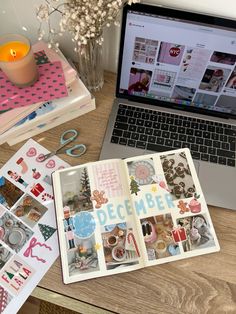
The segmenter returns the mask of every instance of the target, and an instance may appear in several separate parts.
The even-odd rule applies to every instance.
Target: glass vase
[[[85,85],[89,90],[89,91],[94,92],[99,91],[102,87],[104,83],[104,75],[102,49],[102,45],[95,39],[89,39],[86,45],[79,46],[78,51],[78,69],[79,75],[81,79]]]

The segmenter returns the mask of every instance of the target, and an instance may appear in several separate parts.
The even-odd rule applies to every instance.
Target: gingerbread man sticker
[[[94,190],[92,194],[94,195],[90,197],[91,201],[96,201],[95,209],[96,208],[101,208],[102,205],[108,202],[108,200],[105,196],[105,192],[103,191]]]

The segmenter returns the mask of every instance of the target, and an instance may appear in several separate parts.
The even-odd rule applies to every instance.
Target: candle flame
[[[10,53],[15,59],[16,55],[16,51],[12,49],[10,49]]]

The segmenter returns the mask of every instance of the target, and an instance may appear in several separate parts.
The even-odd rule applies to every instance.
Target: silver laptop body
[[[164,8],[140,4],[136,4],[130,7],[126,5],[123,14],[120,49],[116,91],[116,96],[109,119],[100,156],[100,159],[123,158],[152,153],[156,151],[111,143],[112,136],[119,106],[120,104],[188,117],[192,117],[196,119],[231,125],[231,130],[236,130],[236,78],[234,83],[234,78],[236,63],[236,22],[229,20]],[[236,209],[236,167],[200,160],[193,160],[208,204],[225,208]],[[141,92],[133,77],[147,72],[150,79],[148,88]],[[189,55],[193,58],[193,63],[188,75],[185,69],[191,59]],[[129,88],[136,84],[136,91]],[[170,58],[176,54],[179,60]],[[212,43],[208,42],[212,37]],[[172,56],[169,56],[171,50]]]

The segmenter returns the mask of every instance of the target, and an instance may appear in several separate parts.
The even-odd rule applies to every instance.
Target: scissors
[[[69,129],[71,130],[66,130],[62,135],[61,133],[60,142],[61,146],[60,146],[55,150],[47,154],[41,156],[40,158],[40,162],[42,162],[53,156],[58,154],[58,152],[68,144],[72,142],[78,137],[79,133],[74,129]],[[86,146],[83,144],[77,144],[65,150],[65,153],[69,156],[74,157],[78,157],[85,153],[86,151]]]

